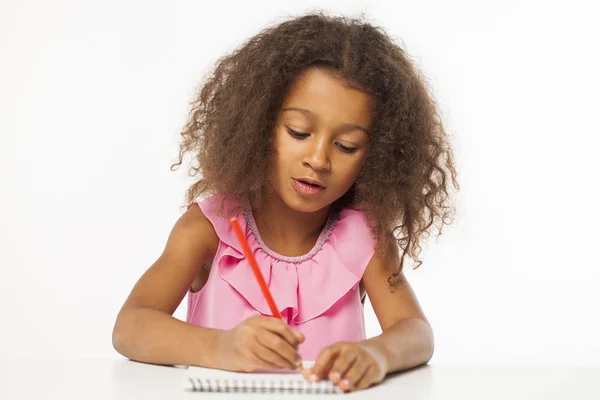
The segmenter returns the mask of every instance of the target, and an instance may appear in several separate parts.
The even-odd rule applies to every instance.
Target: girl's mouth
[[[294,188],[298,193],[304,196],[313,196],[318,194],[322,192],[325,188],[319,184],[302,179],[296,179],[292,178]]]

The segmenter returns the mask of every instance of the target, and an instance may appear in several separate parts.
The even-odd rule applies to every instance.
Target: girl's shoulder
[[[365,213],[359,209],[349,208],[345,208],[339,212],[336,218],[336,229],[346,235],[348,240],[354,240],[370,242],[373,237],[371,229],[369,226]]]
[[[357,209],[347,208],[340,211],[336,219],[335,225],[330,236],[329,244],[331,248],[331,251],[335,251],[342,261],[347,265],[355,265],[362,271],[375,253],[376,243],[376,239],[369,225],[364,212]]]
[[[228,196],[219,194],[214,194],[204,198],[195,200],[188,205],[188,209],[196,204],[199,207],[205,217],[211,222],[220,218],[223,219],[228,219],[237,215],[242,209],[243,203],[239,200],[232,196]]]
[[[203,216],[211,225],[216,235],[220,241],[230,244],[231,241],[237,241],[231,227],[230,219],[234,217],[239,217],[242,215],[243,203],[234,197],[217,194],[202,199],[196,200],[188,205],[188,210],[196,205]],[[240,224],[244,226],[244,221],[240,219]]]

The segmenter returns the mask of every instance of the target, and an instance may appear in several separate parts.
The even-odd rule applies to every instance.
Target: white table
[[[134,399],[153,400],[246,398],[251,397],[258,398],[271,397],[264,394],[189,393],[184,391],[182,384],[184,369],[138,363],[122,359],[36,359],[15,358],[0,360],[0,400],[23,399]],[[377,400],[390,398],[415,400],[428,399],[490,400],[543,399],[547,400],[558,399],[600,399],[600,368],[590,367],[535,367],[430,365],[389,377],[380,385],[367,390],[345,395],[306,395],[276,394],[274,398],[288,397],[317,399],[334,398],[351,398]]]

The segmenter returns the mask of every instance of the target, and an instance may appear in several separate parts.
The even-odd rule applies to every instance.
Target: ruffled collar
[[[317,254],[329,237],[335,226],[339,218],[339,212],[331,212],[313,248],[307,253],[303,255],[290,257],[282,255],[268,247],[264,242],[257,228],[252,209],[248,200],[245,200],[242,204],[244,217],[257,243],[263,251],[271,257],[278,260],[290,263],[300,263],[312,258]]]

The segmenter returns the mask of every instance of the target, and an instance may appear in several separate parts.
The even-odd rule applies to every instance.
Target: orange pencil
[[[279,311],[264,279],[259,268],[256,260],[242,231],[237,218],[232,218],[230,222],[237,237],[242,247],[244,253],[249,262],[263,294],[270,308],[272,313],[276,318],[283,319]],[[301,372],[304,370],[302,361],[299,362],[297,366]]]
[[[234,231],[239,240],[246,257],[249,262],[265,298],[274,316],[280,319],[283,319],[268,288],[266,283],[261,273],[256,260],[252,253],[238,222],[236,218],[232,218],[230,221]]]

